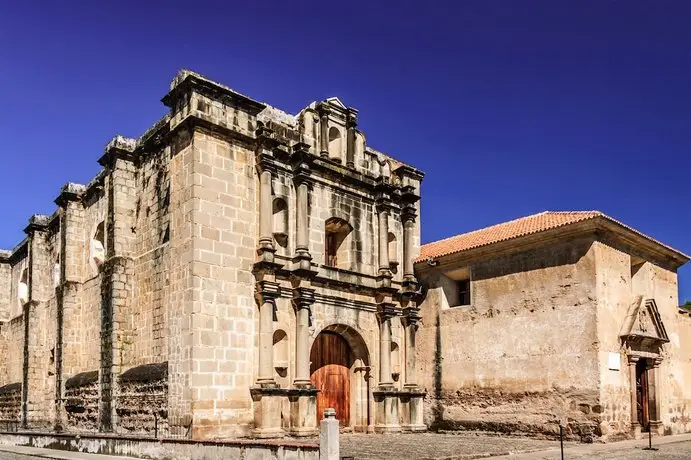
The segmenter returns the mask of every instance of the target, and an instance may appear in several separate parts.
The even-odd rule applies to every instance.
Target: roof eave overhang
[[[636,255],[670,269],[675,270],[691,259],[686,254],[664,245],[605,216],[598,216],[593,218],[543,231],[517,237],[431,258],[435,262],[433,266],[429,265],[427,260],[417,260],[414,267],[418,272],[423,272],[433,267],[439,269],[451,268],[492,257],[520,252],[580,237],[592,236],[598,240],[605,239],[606,235],[627,246],[630,253]]]

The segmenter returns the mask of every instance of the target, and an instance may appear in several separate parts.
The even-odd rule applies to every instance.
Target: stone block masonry
[[[361,431],[420,430],[422,390],[415,383],[414,349],[418,288],[411,266],[419,250],[419,203],[422,172],[368,146],[364,133],[357,128],[357,111],[334,98],[310,104],[294,116],[247,97],[193,72],[183,71],[176,76],[163,100],[169,111],[138,139],[114,136],[99,160],[102,169],[87,185],[68,183],[60,189],[52,216],[32,216],[25,231],[27,238],[11,251],[0,252],[0,384],[0,408],[7,417],[17,417],[27,429],[206,439],[246,436],[307,436],[316,433],[318,409],[330,404],[348,409],[336,415],[344,426]],[[316,379],[311,356],[325,336],[340,336],[343,357],[322,356],[323,366],[338,364],[351,389],[339,401],[319,400],[317,395],[337,394],[327,388],[340,382]]]

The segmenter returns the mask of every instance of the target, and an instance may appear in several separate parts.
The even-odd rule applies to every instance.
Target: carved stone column
[[[379,233],[378,236],[378,246],[379,268],[379,276],[391,277],[390,264],[388,250],[388,219],[390,207],[387,203],[383,202],[377,204]]]
[[[379,387],[389,387],[393,385],[391,369],[391,318],[395,315],[388,306],[384,306],[379,313],[380,338],[379,343]]]
[[[293,288],[293,303],[296,313],[296,336],[295,359],[295,370],[293,386],[289,395],[290,405],[291,434],[298,436],[309,436],[314,434],[317,428],[316,399],[317,390],[312,385],[310,379],[310,364],[309,333],[310,309],[314,301],[314,289],[303,287]]]
[[[346,166],[349,168],[354,168],[355,166],[354,160],[355,154],[355,141],[357,121],[357,111],[353,109],[348,109],[348,112],[346,120],[347,136]]]
[[[272,225],[272,220],[273,216],[272,209],[272,173],[268,170],[263,170],[260,175],[260,230],[259,247],[258,251],[264,261],[273,261],[273,257],[275,250],[273,242]]]
[[[640,438],[641,432],[641,427],[638,419],[636,377],[636,367],[639,357],[634,355],[628,355],[628,362],[630,386],[631,410],[631,435],[636,439]]]
[[[280,285],[274,281],[262,280],[257,283],[257,299],[259,303],[260,318],[259,325],[258,374],[256,385],[251,388],[250,392],[254,402],[254,425],[253,436],[262,438],[283,436],[284,432],[281,423],[281,407],[282,393],[273,377],[273,319],[276,299],[280,296]]]
[[[320,155],[323,157],[329,157],[329,119],[328,119],[330,111],[328,107],[322,103],[317,108],[320,118]]]
[[[662,435],[664,428],[661,418],[660,370],[661,358],[655,358],[651,360],[652,366],[648,369],[649,389],[649,401],[650,423],[650,428],[654,434]]]
[[[378,315],[380,327],[379,354],[379,384],[377,388],[373,393],[375,404],[375,432],[382,433],[393,433],[402,431],[399,422],[399,393],[393,384],[391,372],[391,319],[396,316],[396,310],[394,304],[389,302],[381,302],[378,307]]]
[[[404,260],[403,269],[403,276],[405,281],[415,281],[414,267],[413,263],[414,257],[413,251],[415,227],[415,221],[417,213],[415,207],[411,205],[404,207],[402,212],[403,228],[403,256]]]
[[[275,282],[263,280],[258,283],[258,294],[260,306],[259,337],[258,370],[257,384],[264,385],[274,385],[275,381],[273,375],[273,322],[276,298],[280,297],[280,285]]]

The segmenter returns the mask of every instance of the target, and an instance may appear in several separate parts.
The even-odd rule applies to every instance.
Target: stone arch
[[[324,326],[316,334],[310,347],[311,351],[321,334],[335,334],[343,338],[350,348],[349,377],[350,388],[349,403],[350,416],[347,426],[356,431],[366,432],[368,427],[372,422],[372,416],[370,412],[371,401],[370,374],[370,352],[362,335],[352,326],[342,323],[333,323]],[[317,414],[319,419],[322,414]]]
[[[89,262],[95,273],[97,273],[101,264],[105,261],[106,253],[105,224],[102,219],[96,226],[92,234],[92,239],[90,240],[89,257]]]

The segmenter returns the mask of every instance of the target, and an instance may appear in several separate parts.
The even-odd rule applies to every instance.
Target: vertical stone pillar
[[[84,260],[84,250],[85,246],[83,226],[84,212],[83,207],[79,200],[84,189],[83,185],[67,183],[63,186],[60,194],[55,201],[60,210],[60,279],[56,291],[57,315],[56,328],[55,370],[56,380],[55,397],[56,401],[55,430],[60,431],[67,426],[66,414],[64,410],[65,394],[65,375],[74,375],[79,368],[80,355],[83,349],[83,335],[80,328],[79,315],[80,304],[78,300],[78,293]]]
[[[346,120],[347,135],[346,166],[349,168],[355,168],[354,156],[355,158],[356,140],[357,111],[353,109],[348,109],[348,112]]]
[[[636,367],[639,357],[634,355],[628,355],[628,363],[629,373],[630,389],[631,411],[631,433],[636,439],[640,437],[641,431],[641,427],[638,419],[636,377]]]
[[[322,102],[317,108],[320,118],[320,155],[323,157],[329,157],[329,119],[328,119],[330,111],[328,107]]]
[[[378,212],[378,225],[379,229],[378,240],[379,274],[381,276],[391,277],[388,249],[388,224],[389,206],[383,203],[379,203],[377,208]]]
[[[297,198],[296,227],[296,248],[294,260],[300,273],[295,274],[302,278],[313,276],[311,264],[312,257],[309,250],[309,196],[311,185],[309,177],[310,175],[309,165],[305,160],[295,166],[294,177]],[[306,151],[302,150],[296,155],[302,155],[303,158],[309,155]]]
[[[417,432],[427,430],[423,420],[424,411],[423,404],[425,393],[417,384],[416,361],[416,353],[415,342],[417,329],[420,318],[419,313],[419,309],[413,306],[410,306],[404,309],[403,323],[405,332],[405,360],[406,360],[404,389],[401,396],[400,405],[402,430],[408,432]]]
[[[282,394],[273,376],[273,318],[276,300],[280,295],[280,286],[277,282],[264,279],[257,283],[257,291],[260,308],[258,361],[258,375],[256,384],[250,391],[254,404],[254,425],[253,436],[263,438],[283,436],[284,432],[281,423],[281,402]]]
[[[275,384],[273,373],[273,320],[276,300],[280,295],[280,285],[272,281],[263,280],[258,283],[259,302],[260,304],[259,339],[258,372],[257,384]]]
[[[272,173],[268,170],[263,170],[260,175],[260,227],[259,250],[262,253],[268,253],[273,255],[274,250],[272,228],[272,220],[273,216],[272,207]]]
[[[651,360],[651,365],[647,370],[649,382],[649,402],[650,424],[650,428],[654,434],[662,435],[664,428],[661,418],[661,404],[660,365],[662,361],[660,358],[655,358]]]
[[[379,387],[388,387],[393,385],[391,370],[391,319],[392,315],[388,312],[382,312],[379,316],[380,335],[379,346]]]
[[[391,320],[396,314],[396,310],[394,304],[389,302],[381,302],[378,307],[378,316],[380,324],[379,359],[379,384],[377,388],[373,393],[375,404],[375,432],[384,433],[392,433],[401,431],[401,427],[399,423],[399,393],[396,389],[393,384],[391,373]]]
[[[23,385],[24,409],[23,418],[24,426],[35,428],[49,428],[53,426],[54,408],[51,387],[55,383],[49,375],[48,362],[46,358],[49,353],[50,344],[40,340],[41,330],[51,324],[45,304],[49,298],[52,285],[51,278],[51,263],[48,247],[47,232],[48,216],[35,215],[29,220],[29,224],[24,230],[28,237],[28,285],[28,301],[24,306],[24,324],[25,328],[24,341]]]
[[[403,276],[405,281],[415,281],[414,268],[413,262],[414,258],[413,252],[416,214],[416,209],[412,206],[405,206],[402,213],[403,225],[403,256],[404,260],[403,265]]]
[[[135,241],[136,209],[137,196],[134,158],[135,140],[117,136],[107,145],[105,154],[98,162],[110,172],[105,179],[105,187],[107,196],[106,243],[106,259],[101,267],[101,334],[100,385],[100,426],[102,431],[117,431],[117,402],[119,395],[119,378],[124,364],[122,358],[131,333],[125,320],[130,313],[131,291],[133,271],[132,253]]]
[[[327,408],[324,412],[324,417],[320,423],[320,449],[319,460],[340,460],[339,422],[336,418],[336,411],[332,408]]]
[[[310,385],[310,361],[309,357],[310,353],[309,346],[309,324],[310,310],[311,306],[314,301],[314,290],[306,288],[298,288],[298,295],[294,300],[294,305],[296,312],[296,337],[294,385]]]
[[[294,377],[293,387],[289,394],[291,417],[291,434],[298,436],[310,436],[315,434],[317,427],[316,400],[317,391],[310,382],[309,339],[309,325],[310,309],[314,301],[314,289],[303,287],[295,287],[293,291],[293,303],[296,313],[296,339]]]

